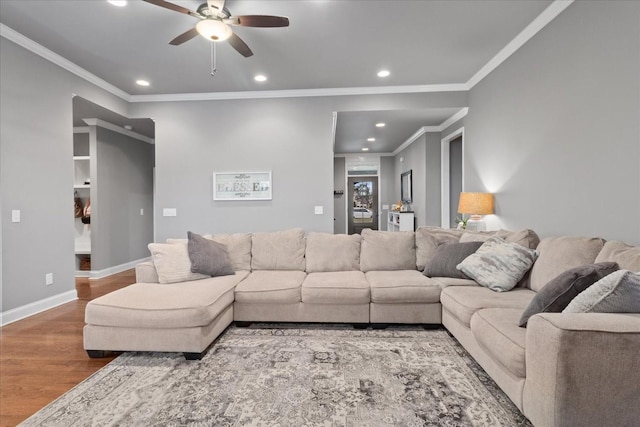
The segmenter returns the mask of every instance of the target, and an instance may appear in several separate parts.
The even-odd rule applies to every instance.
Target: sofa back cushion
[[[531,269],[530,282],[531,289],[537,292],[541,290],[549,281],[565,271],[578,266],[594,263],[597,256],[604,246],[604,240],[600,238],[592,238],[565,236],[559,237],[551,237],[543,238],[538,245],[539,257]]]
[[[306,269],[307,273],[320,272],[345,271],[360,270],[360,259],[361,237],[359,234],[348,235],[311,232],[307,235],[305,256],[306,260]]]
[[[619,265],[620,269],[625,269],[640,273],[640,246],[631,246],[619,241],[610,241],[605,243],[603,248],[596,258],[596,262],[615,262]]]
[[[371,271],[412,270],[416,270],[416,257],[415,236],[415,232],[400,232],[376,231],[368,229],[364,229],[361,234],[362,237],[360,259],[360,270],[364,272]]]
[[[419,227],[415,233],[416,255],[416,266],[418,270],[423,271],[427,263],[433,256],[438,246],[447,243],[457,243],[464,233],[464,230],[454,230],[437,227],[427,227]]]
[[[536,249],[540,241],[538,235],[532,229],[525,229],[514,231],[505,230],[501,229],[502,230],[490,231],[469,231],[464,233],[460,238],[460,242],[485,241],[492,237],[499,237],[503,239],[507,242],[520,244],[520,245],[530,249]]]
[[[252,234],[251,265],[252,270],[294,270],[305,271],[305,237],[302,229],[292,229],[278,232],[260,232]]]
[[[215,234],[210,238],[215,241],[222,244],[226,247],[232,267],[236,271],[251,271],[251,259],[252,237],[250,233],[237,233],[235,234]]]

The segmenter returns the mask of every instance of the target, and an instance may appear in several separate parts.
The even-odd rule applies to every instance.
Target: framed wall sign
[[[272,200],[272,177],[271,170],[267,172],[227,172],[223,173],[213,172],[213,200]]]

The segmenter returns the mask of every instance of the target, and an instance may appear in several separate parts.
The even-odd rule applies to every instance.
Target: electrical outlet
[[[21,211],[19,210],[12,210],[11,213],[11,219],[13,223],[19,223],[21,220]]]
[[[317,215],[322,215],[323,213],[323,206],[315,206],[314,209],[314,213]]]
[[[52,285],[53,283],[53,273],[47,273],[45,276],[45,285]]]
[[[173,217],[177,216],[177,209],[175,208],[164,208],[163,211],[163,216],[168,217]]]

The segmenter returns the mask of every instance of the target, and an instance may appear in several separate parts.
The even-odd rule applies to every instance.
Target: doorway
[[[450,164],[449,175],[450,179],[449,180],[450,186],[449,190],[450,208],[450,226],[454,226],[458,214],[457,212],[460,195],[462,191],[462,136],[459,136],[451,141],[449,148],[450,153],[449,160]]]
[[[441,228],[447,228],[454,227],[457,216],[457,208],[460,192],[464,191],[464,128],[462,127],[441,139]]]
[[[378,231],[378,177],[350,177],[348,180],[348,195],[349,199],[348,208],[348,234],[360,234],[363,229],[367,228]]]

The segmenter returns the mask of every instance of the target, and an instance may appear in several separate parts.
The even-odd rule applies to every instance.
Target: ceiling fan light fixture
[[[232,34],[232,30],[228,25],[221,21],[213,19],[205,19],[197,23],[196,28],[197,32],[206,39],[212,41],[223,41],[228,39]]]

